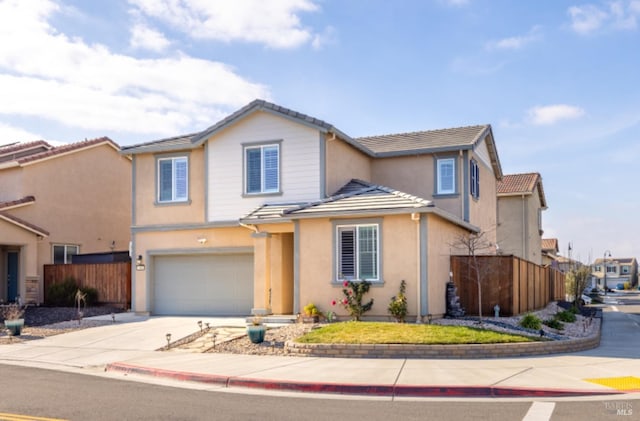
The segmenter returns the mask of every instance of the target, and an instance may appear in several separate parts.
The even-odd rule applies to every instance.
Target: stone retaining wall
[[[600,343],[600,329],[598,334],[587,338],[572,339],[553,341],[498,344],[433,345],[385,344],[305,344],[289,341],[285,344],[285,348],[289,353],[307,356],[348,358],[417,358],[440,359],[461,359],[518,357],[576,352],[596,348]]]

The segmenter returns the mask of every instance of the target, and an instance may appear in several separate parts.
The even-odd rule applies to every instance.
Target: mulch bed
[[[77,320],[77,309],[74,307],[56,307],[34,306],[27,306],[24,316],[25,322],[25,326],[42,326],[66,321]],[[106,306],[96,306],[84,309],[83,314],[84,318],[89,317],[124,312],[121,308]]]

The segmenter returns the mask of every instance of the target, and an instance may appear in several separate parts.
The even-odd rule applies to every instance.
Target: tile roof
[[[73,152],[104,143],[109,144],[117,150],[120,150],[119,145],[107,137],[102,137],[94,139],[82,141],[55,147],[47,151],[23,157],[16,160],[18,164],[25,164],[49,158],[55,156]]]
[[[4,209],[17,207],[23,205],[30,203],[35,202],[35,197],[33,196],[25,196],[23,198],[11,201],[0,202],[0,210]]]
[[[474,126],[405,133],[374,136],[355,138],[354,140],[371,150],[377,155],[394,154],[400,151],[410,153],[421,153],[437,151],[453,150],[457,150],[463,147],[470,147],[474,145],[485,136],[490,129],[490,125],[478,125]]]
[[[528,194],[533,194],[535,188],[538,187],[538,192],[540,199],[541,205],[544,209],[547,206],[542,183],[542,178],[538,172],[532,173],[512,174],[504,175],[502,179],[497,182],[497,192],[498,196],[506,196]]]
[[[623,258],[607,257],[606,260],[608,262],[623,264],[633,264],[636,260],[636,258]],[[602,263],[603,262],[603,258],[599,258],[595,259],[594,264]]]
[[[41,228],[34,224],[32,224],[22,219],[9,214],[6,212],[0,212],[0,219],[3,219],[7,221],[23,228],[34,233],[43,237],[49,236],[49,232]]]
[[[42,140],[37,140],[39,141],[20,143],[15,143],[8,145],[0,146],[0,162],[12,161],[20,158],[26,156],[46,151],[54,148],[50,144]]]
[[[540,241],[542,241],[542,250],[554,251],[557,252],[559,251],[558,244],[558,240],[555,238],[544,238]]]
[[[190,134],[182,135],[148,142],[135,145],[126,146],[122,147],[121,154],[141,153],[177,150],[191,149],[193,145],[192,144],[192,139],[200,133],[192,133]]]
[[[351,214],[374,213],[382,214],[389,213],[408,213],[422,208],[433,207],[433,202],[386,187],[354,179],[341,188],[335,195],[320,201],[300,204],[264,205],[240,220],[244,222],[253,222],[281,218],[295,218],[301,216],[325,216],[329,214],[335,214],[346,215]]]

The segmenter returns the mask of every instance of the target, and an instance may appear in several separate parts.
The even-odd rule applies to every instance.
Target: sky
[[[558,238],[562,256],[572,243],[572,257],[587,263],[609,251],[615,257],[640,257],[640,195],[637,190],[640,149],[640,0],[233,0],[120,0],[100,1],[66,0],[0,0],[0,144],[43,139],[58,145],[107,135],[122,146],[200,131],[258,97],[329,122],[352,137],[396,133],[491,123],[504,174],[540,172],[549,209],[543,212],[544,238]]]

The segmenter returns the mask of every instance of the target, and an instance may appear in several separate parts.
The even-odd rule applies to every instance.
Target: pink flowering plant
[[[365,280],[360,281],[352,280],[344,280],[342,291],[344,298],[336,300],[335,298],[331,303],[334,306],[338,304],[342,306],[346,309],[353,320],[360,321],[363,314],[371,309],[374,302],[373,298],[364,304],[363,303],[364,296],[369,290],[371,283]]]

